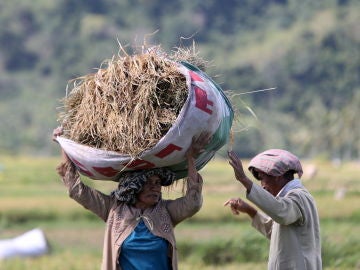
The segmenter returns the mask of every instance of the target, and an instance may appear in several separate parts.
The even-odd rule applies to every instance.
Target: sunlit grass
[[[237,270],[241,269],[242,270],[263,270],[267,268],[267,264],[265,263],[253,263],[233,264],[224,264],[216,266],[212,266],[200,264],[196,264],[182,263],[180,261],[179,268],[179,269],[186,270],[202,269],[203,270]]]
[[[36,227],[43,229],[53,249],[52,255],[31,259],[12,260],[0,262],[0,269],[14,270],[25,269],[99,269],[101,258],[105,224],[94,215],[68,197],[66,189],[54,169],[61,159],[55,158],[1,157],[0,184],[0,238],[11,238]],[[180,269],[197,269],[201,270],[220,269],[265,269],[267,242],[251,227],[248,216],[243,215],[233,216],[228,208],[222,204],[231,197],[245,197],[245,190],[234,178],[233,172],[227,161],[218,158],[211,161],[201,172],[204,179],[203,195],[204,200],[202,209],[193,217],[177,226],[175,230],[180,258]],[[354,243],[359,242],[360,228],[358,224],[360,217],[360,207],[358,203],[360,196],[360,166],[358,162],[340,164],[336,164],[321,160],[303,161],[305,170],[311,165],[316,167],[316,174],[311,180],[304,173],[304,184],[312,193],[317,203],[321,221],[321,227],[326,263],[325,269],[349,269],[357,263]],[[251,246],[253,239],[262,240],[253,247],[262,249],[263,258],[258,263],[239,261],[231,262],[242,247],[241,242]],[[113,182],[95,181],[83,178],[86,183],[105,192],[109,192],[118,185]],[[182,195],[182,182],[178,181],[177,186],[163,192],[163,198],[174,198]],[[213,264],[211,251],[225,261],[229,259],[229,263]],[[341,259],[333,260],[334,252],[342,254]],[[345,191],[340,198],[336,195],[340,188]],[[233,246],[230,251],[225,248],[226,243]],[[244,159],[244,167],[247,168],[248,161]],[[185,252],[190,248],[191,254]]]
[[[56,253],[49,256],[44,256],[37,258],[16,259],[5,261],[0,261],[0,269],[13,270],[23,269],[46,270],[50,269],[53,270],[74,269],[78,269],[97,270],[100,268],[101,258],[101,254],[98,252],[92,252],[89,250],[78,251],[74,251],[74,249],[68,249]]]

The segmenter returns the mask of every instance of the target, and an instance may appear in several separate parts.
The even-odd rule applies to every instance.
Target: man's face
[[[145,206],[150,207],[154,205],[160,200],[161,196],[161,180],[158,175],[153,175],[146,181],[141,192],[138,195],[138,203],[140,203]]]
[[[270,193],[274,196],[276,196],[286,183],[282,177],[272,176],[265,173],[257,169],[254,169],[258,176],[258,180],[261,182],[261,186]]]

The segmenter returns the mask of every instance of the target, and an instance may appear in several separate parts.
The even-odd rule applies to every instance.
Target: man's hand
[[[233,167],[234,173],[237,180],[244,185],[248,192],[250,191],[253,183],[252,182],[246,175],[244,172],[242,163],[238,156],[237,156],[235,152],[231,151],[229,151],[228,154],[230,161],[229,159],[229,164]]]
[[[233,214],[235,215],[239,215],[240,211],[241,212],[248,214],[252,219],[254,217],[257,212],[257,210],[250,205],[243,201],[242,199],[238,198],[232,198],[230,199],[224,203],[224,206],[228,206],[229,205]]]

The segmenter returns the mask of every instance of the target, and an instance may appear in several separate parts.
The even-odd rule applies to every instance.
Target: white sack
[[[212,140],[203,153],[196,159],[196,166],[199,171],[228,140],[233,118],[233,111],[229,102],[219,86],[214,83],[207,75],[195,67],[187,63],[179,64],[179,70],[186,78],[189,92],[188,97],[174,124],[170,129],[159,141],[154,147],[143,152],[138,159],[132,160],[129,155],[116,152],[99,149],[80,144],[63,137],[58,137],[57,140],[65,152],[74,163],[82,174],[92,179],[105,180],[116,180],[119,172],[123,171],[143,169],[148,169],[160,167],[168,167],[176,173],[177,179],[187,176],[185,153],[191,143],[193,136],[197,136],[204,131],[210,132],[213,136]]]

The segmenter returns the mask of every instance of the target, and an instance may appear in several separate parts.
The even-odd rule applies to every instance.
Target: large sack
[[[155,146],[150,149],[144,151],[138,158],[134,159],[129,155],[112,151],[108,151],[91,147],[77,143],[64,137],[58,137],[57,140],[65,152],[78,168],[81,174],[93,179],[102,180],[112,180],[116,181],[118,175],[121,171],[125,171],[143,169],[149,169],[159,167],[168,167],[176,173],[177,179],[183,178],[187,176],[185,152],[190,145],[193,136],[197,136],[204,131],[210,132],[213,136],[212,140],[205,150],[196,160],[196,166],[198,170],[204,167],[207,163],[222,146],[226,144],[229,138],[233,117],[233,111],[229,101],[219,86],[215,83],[203,72],[197,68],[187,63],[182,62],[178,64],[178,69],[186,78],[189,93],[187,99],[178,116],[175,122],[165,135],[161,138]]]

